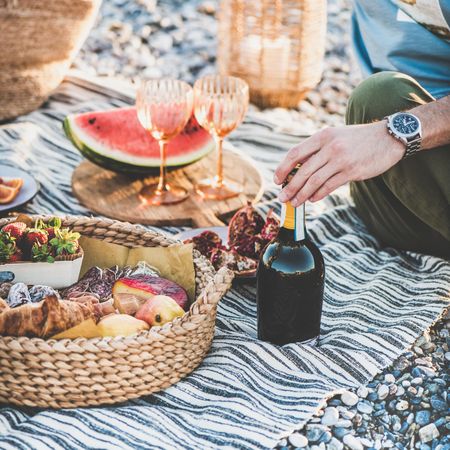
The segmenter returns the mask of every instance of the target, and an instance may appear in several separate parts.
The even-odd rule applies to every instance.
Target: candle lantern
[[[219,22],[218,65],[220,74],[238,76],[247,81],[250,87],[251,102],[263,107],[296,107],[299,102],[320,80],[322,72],[326,29],[326,0],[222,0],[220,5]]]

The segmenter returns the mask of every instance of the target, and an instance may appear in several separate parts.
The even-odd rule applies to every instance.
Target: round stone
[[[348,406],[353,406],[357,404],[359,399],[358,400],[358,396],[356,394],[349,391],[344,391],[341,395],[341,402]]]
[[[395,431],[399,431],[401,427],[401,422],[399,417],[397,416],[392,416],[391,420],[392,430]]]
[[[293,434],[289,436],[288,440],[291,445],[297,448],[303,448],[307,446],[308,444],[308,439],[303,435],[299,433],[293,433]]]
[[[357,395],[361,398],[366,398],[369,394],[369,389],[367,387],[363,386],[361,386],[357,391]]]
[[[323,429],[316,427],[313,428],[308,430],[306,434],[307,440],[311,442],[312,443],[317,443],[320,439],[324,431]]]
[[[384,381],[389,384],[395,382],[395,378],[393,374],[392,374],[389,373],[384,376]]]
[[[434,409],[437,411],[443,411],[447,409],[447,403],[439,397],[437,395],[433,395],[431,398],[430,402],[433,409]]]
[[[424,443],[431,441],[436,438],[440,435],[439,431],[433,422],[432,424],[426,425],[426,426],[419,429],[419,434],[420,440]]]
[[[332,439],[332,435],[330,431],[325,431],[322,435],[319,440],[319,443],[323,443],[327,444]]]
[[[399,411],[404,411],[409,408],[409,403],[405,400],[400,400],[396,405],[396,410]]]
[[[351,420],[345,419],[340,419],[342,420],[338,420],[335,425],[336,427],[349,428],[353,425],[352,424]]]
[[[330,407],[326,408],[321,420],[322,425],[332,426],[336,424],[338,422],[339,418],[339,414],[338,410],[334,407]]]
[[[381,384],[378,389],[377,393],[380,400],[384,400],[389,394],[389,388],[387,385],[383,384]]]
[[[351,450],[363,450],[363,446],[360,440],[354,436],[350,434],[348,434],[344,436],[343,440],[344,444],[348,446]]]
[[[327,450],[343,450],[344,446],[343,443],[334,437],[330,440],[330,441],[327,446]]]
[[[397,392],[394,394],[398,397],[401,397],[405,392],[405,388],[401,385],[397,387]]]
[[[350,429],[341,427],[336,427],[333,429],[333,433],[338,439],[342,440],[344,436],[350,433]]]
[[[422,427],[428,424],[429,424],[431,417],[431,413],[427,410],[419,410],[421,411],[417,411],[415,417],[415,422]]]
[[[357,405],[357,409],[360,413],[364,414],[368,414],[372,413],[373,409],[372,405],[366,401],[359,401]]]

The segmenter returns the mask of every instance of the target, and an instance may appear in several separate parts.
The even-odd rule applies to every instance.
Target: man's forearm
[[[442,146],[450,143],[450,96],[446,96],[446,97],[414,108],[409,111],[417,116],[420,120],[422,124],[422,149],[425,150]]]

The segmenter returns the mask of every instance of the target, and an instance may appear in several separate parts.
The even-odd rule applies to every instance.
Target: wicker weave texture
[[[33,338],[0,337],[0,403],[11,403],[19,405],[58,408],[67,408],[117,403],[153,393],[168,387],[187,375],[199,365],[210,348],[214,333],[217,304],[232,284],[233,273],[227,269],[222,269],[216,273],[207,259],[194,251],[194,263],[196,271],[196,300],[185,315],[161,327],[154,327],[138,334],[126,337],[65,340],[56,341]],[[130,224],[104,219],[68,216],[63,219],[63,225],[71,227],[84,235],[131,247],[140,246],[171,246],[177,242],[161,234]],[[2,219],[0,227],[9,220]],[[45,216],[34,216],[34,218],[49,218]]]
[[[0,120],[10,119],[39,107],[48,96],[61,82],[75,55],[87,36],[102,0],[0,0],[0,27],[1,33],[0,56]]]
[[[219,70],[222,75],[234,75],[244,79],[249,83],[251,101],[263,107],[296,107],[299,102],[320,80],[322,73],[326,31],[326,0],[221,0],[219,18],[218,60]]]

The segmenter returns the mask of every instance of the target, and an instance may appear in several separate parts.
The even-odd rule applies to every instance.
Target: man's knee
[[[384,118],[384,116],[422,104],[432,100],[432,97],[410,76],[398,72],[387,71],[374,74],[362,82],[355,88],[348,101],[346,116],[346,124],[367,123]]]

